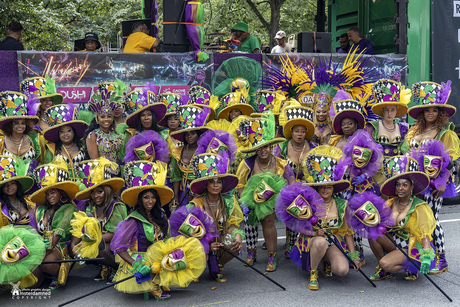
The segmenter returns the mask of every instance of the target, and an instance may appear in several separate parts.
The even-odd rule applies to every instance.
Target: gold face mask
[[[198,239],[200,239],[204,237],[206,233],[205,228],[201,221],[192,214],[190,213],[180,227],[179,230],[180,233],[188,237],[194,237]]]
[[[214,137],[213,137],[210,142],[207,148],[207,152],[209,153],[218,154],[220,150],[227,150],[227,146],[220,140]]]
[[[1,259],[4,264],[14,264],[18,263],[28,257],[30,253],[25,244],[20,237],[16,236],[7,243],[3,248],[1,252]]]
[[[357,146],[353,146],[353,155],[352,153],[353,164],[358,168],[364,168],[369,162],[372,156],[373,152],[373,150]]]
[[[276,193],[266,182],[262,179],[257,186],[253,193],[253,198],[256,203],[259,204],[263,203],[271,199]]]
[[[166,255],[163,259],[161,263],[162,268],[171,272],[183,270],[187,268],[188,266],[186,259],[185,254],[183,250],[179,248]]]
[[[155,160],[155,152],[153,142],[150,142],[140,147],[134,149],[134,151],[137,157],[141,160],[146,160],[152,162]]]
[[[311,207],[307,201],[305,200],[303,196],[299,195],[295,198],[295,199],[286,209],[287,212],[293,216],[301,220],[307,220],[311,218],[312,216],[312,211]]]
[[[381,220],[380,215],[378,211],[374,205],[369,201],[367,201],[360,207],[355,211],[354,215],[365,225],[371,227],[375,227],[380,224]]]
[[[424,155],[424,169],[426,174],[431,178],[437,178],[441,170],[442,163],[443,161],[442,157],[438,156]]]

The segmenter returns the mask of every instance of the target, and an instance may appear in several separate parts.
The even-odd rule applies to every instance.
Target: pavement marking
[[[460,219],[452,219],[448,220],[441,220],[440,223],[446,223],[460,221]]]
[[[207,306],[219,304],[231,302],[229,301],[223,301],[221,302],[217,302],[205,304],[199,305],[193,305],[192,307]]]

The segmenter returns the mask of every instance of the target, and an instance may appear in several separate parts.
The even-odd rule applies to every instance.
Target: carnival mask
[[[369,162],[372,156],[373,152],[374,151],[370,149],[357,146],[353,146],[353,151],[352,155],[353,163],[357,168],[364,168]]]
[[[424,155],[424,167],[425,173],[431,178],[437,178],[441,170],[441,166],[443,161],[442,157],[438,156]]]
[[[153,142],[150,142],[140,147],[134,149],[134,151],[137,157],[141,160],[146,160],[152,162],[155,160],[155,152]]]
[[[179,229],[179,233],[189,237],[194,237],[198,239],[199,239],[203,238],[206,233],[204,225],[202,224],[200,220],[196,218],[193,214],[189,213],[184,222],[181,225]]]
[[[207,148],[207,152],[210,153],[217,154],[222,150],[227,150],[227,146],[220,140],[214,137],[213,137],[210,142]]]
[[[381,220],[379,212],[373,204],[369,201],[367,201],[355,211],[354,215],[365,225],[371,227],[375,227],[380,224]]]
[[[1,252],[1,259],[3,263],[8,264],[14,264],[19,262],[24,259],[29,255],[29,251],[27,247],[20,237],[16,236],[8,242],[3,248]]]
[[[293,216],[301,220],[307,220],[311,218],[312,216],[312,211],[311,207],[307,201],[305,200],[303,196],[299,195],[295,198],[295,199],[286,209],[287,212]]]
[[[88,243],[92,243],[96,242],[96,239],[93,239],[89,233],[86,229],[86,226],[83,226],[82,231],[81,239],[85,242]]]
[[[256,203],[260,204],[265,202],[269,200],[275,195],[275,191],[262,179],[257,186],[253,193],[253,198]]]
[[[183,250],[179,248],[166,255],[163,259],[161,263],[162,268],[171,272],[183,270],[187,268],[188,266],[186,259],[185,254]]]

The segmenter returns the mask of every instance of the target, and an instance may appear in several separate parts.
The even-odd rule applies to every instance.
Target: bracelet
[[[353,261],[360,261],[360,256],[359,258],[360,252],[358,251],[354,251],[356,252],[351,252],[347,253],[347,256]]]
[[[242,240],[246,239],[245,238],[244,231],[240,230],[236,228],[232,231],[231,238],[232,236],[232,240],[234,240],[236,236],[236,234],[240,234]]]

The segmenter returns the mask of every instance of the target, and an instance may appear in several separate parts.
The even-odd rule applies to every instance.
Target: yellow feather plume
[[[400,102],[406,104],[406,105],[409,104],[411,99],[412,93],[410,88],[407,89],[403,86],[402,86],[400,94]]]
[[[214,95],[211,95],[209,102],[209,107],[214,110],[215,110],[220,107],[221,104],[218,97]]]
[[[161,161],[156,161],[158,162],[153,163],[156,167],[156,174],[154,174],[155,181],[156,185],[165,185],[167,172],[167,164]]]

